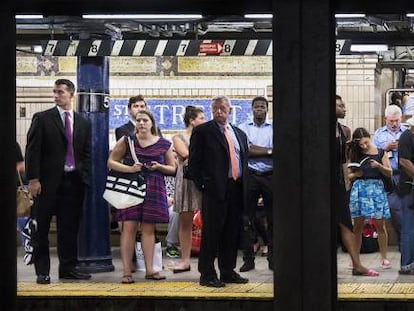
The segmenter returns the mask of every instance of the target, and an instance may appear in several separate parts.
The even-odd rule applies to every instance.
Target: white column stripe
[[[77,49],[79,45],[79,40],[74,40],[70,41],[70,43],[66,52],[66,56],[75,56],[76,54]]]
[[[115,43],[114,44],[112,48],[111,55],[112,56],[117,56],[119,55],[123,45],[124,41],[125,40],[117,40],[113,42]]]
[[[248,46],[246,48],[244,55],[248,56],[253,55],[254,50],[257,44],[258,40],[249,40]]]
[[[158,43],[157,47],[154,53],[154,56],[162,56],[163,54],[165,49],[168,42],[168,40],[160,40]]]
[[[271,56],[273,51],[272,47],[273,45],[273,41],[271,41],[268,49],[266,53],[266,56]]]
[[[146,40],[138,40],[132,54],[134,56],[140,56],[144,47]]]

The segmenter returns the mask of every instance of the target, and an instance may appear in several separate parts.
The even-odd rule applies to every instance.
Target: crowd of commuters
[[[238,249],[243,247],[246,254],[252,255],[255,242],[252,238],[258,199],[262,199],[266,213],[266,244],[269,250],[269,268],[273,269],[271,260],[272,245],[269,239],[272,228],[272,201],[270,180],[273,169],[272,163],[273,141],[272,126],[266,119],[268,108],[267,99],[261,96],[252,100],[253,123],[246,123],[244,131],[228,121],[233,108],[229,99],[223,95],[215,98],[211,101],[212,120],[205,123],[204,111],[199,107],[187,106],[183,118],[185,129],[172,137],[172,141],[163,138],[152,113],[148,111],[145,99],[140,95],[130,98],[128,104],[129,121],[114,131],[117,141],[108,156],[108,169],[126,173],[139,173],[144,177],[147,189],[145,199],[141,204],[120,210],[111,207],[112,215],[112,226],[118,226],[120,231],[120,249],[123,269],[121,283],[128,284],[135,282],[132,273],[136,270],[135,245],[139,230],[145,264],[145,278],[151,280],[162,280],[166,277],[153,268],[153,259],[156,224],[169,223],[169,235],[179,239],[169,243],[179,248],[179,258],[172,268],[172,273],[183,273],[191,270],[190,260],[192,239],[193,218],[196,211],[201,211],[202,225],[202,239],[199,256],[200,285],[222,288],[227,283],[248,283],[247,279],[235,272]],[[91,129],[88,120],[73,110],[75,95],[75,85],[68,79],[57,79],[53,89],[55,107],[34,114],[27,138],[25,164],[18,143],[16,149],[16,169],[23,172],[25,166],[29,190],[34,200],[31,217],[38,222],[37,230],[32,233],[34,266],[38,284],[50,284],[49,228],[52,217],[56,216],[57,229],[58,269],[60,279],[88,279],[92,276],[78,269],[77,241],[86,187],[90,184],[91,172],[90,154],[91,144]],[[241,271],[254,269],[254,258],[246,256],[246,263],[253,262],[253,267]],[[219,276],[213,266],[218,257]],[[133,141],[133,150],[129,148],[129,140]],[[133,159],[132,152],[136,154],[138,162]]]
[[[168,223],[167,248],[177,249],[174,256],[177,260],[171,268],[173,273],[183,273],[191,270],[190,262],[194,213],[200,210],[202,222],[201,245],[198,257],[198,270],[200,274],[200,286],[223,287],[228,283],[246,284],[249,280],[236,272],[237,253],[240,248],[243,252],[243,263],[238,271],[243,272],[255,269],[255,255],[258,249],[258,232],[262,235],[269,267],[273,271],[273,198],[271,185],[273,170],[273,124],[268,121],[268,100],[260,95],[251,101],[252,118],[238,126],[229,122],[233,107],[226,96],[217,96],[211,100],[212,120],[206,122],[203,109],[193,106],[187,106],[183,115],[185,129],[172,137],[172,142],[163,137],[142,95],[130,97],[128,104],[129,121],[115,130],[117,142],[108,157],[108,168],[120,172],[140,173],[145,179],[147,188],[145,199],[141,204],[120,210],[112,209],[112,222],[118,224],[120,232],[120,247],[123,267],[121,284],[134,283],[136,237],[139,231],[145,262],[145,278],[149,280],[165,280],[165,276],[153,266],[154,245],[156,238],[155,224]],[[378,266],[387,270],[392,267],[387,258],[388,237],[384,221],[390,217],[397,233],[401,252],[401,274],[414,274],[414,214],[411,208],[414,173],[414,118],[406,120],[409,128],[402,125],[402,113],[397,96],[385,111],[385,125],[377,130],[372,138],[366,129],[358,128],[353,131],[339,122],[346,114],[345,104],[341,97],[336,95],[336,128],[337,180],[335,188],[335,204],[338,226],[342,243],[350,255],[353,275],[378,276],[377,270],[366,268],[361,262],[359,252],[361,246],[362,230],[366,219],[373,219],[378,236],[381,261]],[[70,80],[57,79],[53,89],[55,107],[35,114],[28,132],[25,159],[18,152],[16,169],[23,171],[25,167],[29,190],[34,199],[31,216],[38,222],[38,227],[32,238],[34,242],[34,265],[38,284],[50,284],[50,263],[48,234],[52,216],[56,215],[58,240],[59,279],[89,279],[92,275],[81,272],[77,266],[77,238],[85,191],[90,179],[90,126],[87,120],[73,110],[75,87]],[[134,161],[128,141],[132,141],[138,162]],[[346,164],[350,162],[366,162],[358,168]],[[392,189],[384,187],[386,178],[391,179]],[[257,215],[260,210],[265,214],[259,220]],[[219,272],[214,267],[216,258]]]
[[[366,128],[356,128],[350,139],[346,138],[345,132],[339,122],[337,122],[337,145],[338,163],[360,162],[367,157],[367,164],[355,169],[351,164],[345,174],[342,165],[338,166],[337,202],[338,216],[344,220],[339,219],[343,242],[351,257],[354,275],[376,276],[380,274],[373,269],[368,269],[362,266],[359,257],[359,250],[361,246],[362,230],[365,219],[373,219],[378,236],[380,259],[379,267],[383,269],[391,269],[391,264],[387,258],[388,235],[384,220],[390,218],[396,233],[401,254],[399,274],[406,275],[414,275],[414,213],[412,207],[413,203],[414,169],[414,117],[409,118],[402,124],[403,117],[409,112],[408,100],[397,92],[391,95],[391,103],[385,108],[385,125],[376,130],[372,139]],[[337,118],[344,118],[346,110],[341,97],[337,95],[336,100],[336,106]],[[346,192],[345,181],[350,183],[350,191]]]

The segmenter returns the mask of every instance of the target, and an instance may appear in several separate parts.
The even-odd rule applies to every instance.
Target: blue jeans
[[[401,210],[402,214],[401,221],[401,240],[400,244],[401,256],[401,269],[407,269],[414,270],[414,217],[413,196],[411,193],[402,196],[401,201]]]

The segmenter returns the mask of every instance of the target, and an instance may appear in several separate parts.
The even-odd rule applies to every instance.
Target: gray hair
[[[402,113],[401,108],[396,105],[390,105],[386,107],[385,112],[385,117],[390,116],[396,116],[401,117],[402,115]]]
[[[212,99],[211,104],[212,105],[216,102],[220,101],[224,101],[227,102],[230,107],[231,107],[231,102],[229,98],[223,95],[218,95],[220,96],[216,96]]]

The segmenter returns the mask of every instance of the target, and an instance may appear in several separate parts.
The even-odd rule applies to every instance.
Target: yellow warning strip
[[[338,284],[338,299],[341,300],[410,300],[414,300],[414,283],[347,283],[345,284]]]
[[[86,282],[58,282],[45,285],[41,285],[31,282],[19,282],[17,288],[17,296],[20,297],[153,297],[169,299],[180,298],[215,298],[230,299],[234,298],[241,299],[258,299],[273,300],[273,284],[265,283],[232,284],[228,284],[223,288],[213,288],[201,286],[195,282],[162,282],[139,282],[126,285],[118,283]]]
[[[57,282],[46,285],[40,285],[33,282],[19,282],[17,288],[17,297],[109,297],[152,297],[168,299],[183,298],[193,298],[250,299],[269,300],[273,300],[273,284],[265,283],[232,284],[228,284],[223,288],[213,288],[201,286],[196,282],[139,282],[132,284],[125,285],[118,283],[84,282]],[[338,284],[338,299],[343,301],[350,300],[357,300],[361,301],[372,300],[414,300],[414,283],[347,283],[343,284]]]

